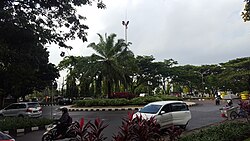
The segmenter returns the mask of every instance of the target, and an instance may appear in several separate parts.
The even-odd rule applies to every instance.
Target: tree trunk
[[[2,109],[4,105],[4,98],[1,94],[0,96],[0,109]]]
[[[111,96],[111,83],[108,79],[107,86],[108,98],[111,98],[112,94]]]

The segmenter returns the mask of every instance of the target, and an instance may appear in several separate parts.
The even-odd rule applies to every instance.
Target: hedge
[[[101,106],[116,106],[133,105],[145,105],[151,102],[157,101],[168,100],[182,100],[181,98],[177,97],[162,95],[157,95],[159,96],[155,96],[137,97],[130,100],[124,98],[114,99],[97,99],[83,100],[79,100],[75,102],[75,106],[78,107],[84,107]]]
[[[14,117],[5,117],[7,118],[2,118],[0,121],[0,131],[4,131],[16,129],[20,129],[32,127],[41,127],[52,123],[53,121],[52,119],[42,118],[30,118]]]
[[[250,136],[250,123],[246,122],[241,122],[237,121],[239,122],[229,122],[221,124],[215,126],[211,126],[196,133],[192,133],[192,134],[181,137],[180,141],[192,141],[190,140],[199,141],[242,141]]]

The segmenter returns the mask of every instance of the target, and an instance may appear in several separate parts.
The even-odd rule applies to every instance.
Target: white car
[[[0,117],[5,117],[9,116],[16,117],[41,117],[42,115],[42,108],[38,102],[22,102],[18,103],[13,103],[1,110],[0,111]]]
[[[152,117],[154,117],[155,118],[157,123],[160,125],[161,129],[163,129],[169,127],[173,125],[179,126],[184,129],[185,129],[188,123],[191,118],[191,113],[188,108],[188,107],[185,102],[181,101],[156,101],[158,102],[153,102],[148,104],[141,109],[136,113],[133,116],[134,119],[137,116],[142,116],[143,119],[149,119]]]

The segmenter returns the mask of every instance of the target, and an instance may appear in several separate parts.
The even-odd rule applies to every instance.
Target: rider
[[[65,107],[64,107],[60,109],[62,112],[62,114],[59,120],[58,120],[59,122],[57,126],[57,130],[58,136],[57,138],[60,138],[66,133],[67,129],[72,122],[72,118],[69,116],[68,109]]]

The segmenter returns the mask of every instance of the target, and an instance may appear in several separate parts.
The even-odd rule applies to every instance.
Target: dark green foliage
[[[0,95],[0,99],[6,96],[6,95],[10,95],[16,98],[23,97],[28,94],[31,94],[35,90],[39,91],[43,90],[47,85],[51,86],[51,83],[54,79],[59,77],[59,72],[56,68],[54,64],[49,63],[48,59],[49,55],[48,51],[42,45],[38,43],[38,39],[34,36],[31,31],[14,27],[11,32],[2,31],[0,26],[0,32],[4,34],[0,34],[0,64],[2,65],[2,69],[0,69],[0,87],[4,92],[6,94],[1,97]]]
[[[133,105],[145,105],[151,102],[159,101],[172,100],[181,100],[181,98],[177,97],[163,95],[160,95],[156,96],[148,96],[142,97],[132,98],[134,99],[130,100],[130,104]]]
[[[42,126],[51,124],[53,121],[54,120],[43,118],[35,118],[37,119],[31,118],[4,118],[0,120],[0,131],[4,131],[16,129],[21,129],[31,127],[42,127]]]
[[[162,99],[158,97],[152,96],[148,96],[144,97],[138,97],[131,100],[131,104],[134,105],[145,105],[151,102],[157,101],[161,101]]]
[[[77,107],[78,105],[79,107],[83,106],[89,107],[94,106],[122,106],[127,105],[129,104],[129,100],[125,99],[95,99],[91,100],[80,100],[75,103]]]
[[[244,21],[245,22],[250,21],[250,0],[244,0],[245,2],[244,8],[242,14],[242,18]]]
[[[225,85],[224,90],[226,89],[230,89],[234,92],[240,93],[240,92],[248,90],[249,92],[250,90],[250,57],[246,57],[242,58],[238,58],[233,60],[231,60],[225,63],[221,63],[220,65],[224,68],[223,72],[219,75],[221,85]]]
[[[181,99],[177,97],[166,96],[162,95],[164,96],[152,96],[140,97],[134,98],[130,100],[122,98],[120,99],[101,99],[83,100],[79,100],[75,102],[75,105],[79,107],[86,106],[86,107],[97,106],[116,106],[133,105],[145,105],[151,102],[157,101],[172,100],[181,100]]]
[[[83,15],[78,15],[76,8],[85,5],[90,5],[94,2],[90,0],[66,0],[68,1],[44,0],[40,1],[34,0],[21,0],[23,1],[15,0],[0,0],[0,29],[8,30],[10,26],[16,26],[16,27],[32,31],[33,35],[39,38],[39,43],[43,44],[50,43],[54,42],[59,44],[59,46],[67,48],[72,48],[64,43],[64,42],[70,39],[74,39],[77,36],[84,41],[86,41],[86,34],[85,30],[89,28],[81,22],[86,19]],[[98,8],[105,8],[105,6],[101,0],[97,0],[96,3]],[[62,30],[66,28],[70,29],[68,31]]]
[[[181,137],[180,141],[189,141],[193,140],[198,141],[241,141],[249,137],[250,129],[250,125],[249,123],[237,122],[231,122],[222,124],[219,125],[210,127],[206,129],[202,130],[197,133],[195,133],[182,137]]]

